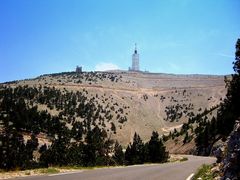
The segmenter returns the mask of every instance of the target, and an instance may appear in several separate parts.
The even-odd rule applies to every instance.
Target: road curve
[[[49,175],[20,178],[17,179],[36,180],[186,180],[187,177],[193,173],[203,164],[210,164],[215,162],[215,158],[209,157],[203,157],[186,155],[189,161],[170,163],[161,164],[139,165],[124,167],[106,168],[91,170],[85,170],[68,173]]]

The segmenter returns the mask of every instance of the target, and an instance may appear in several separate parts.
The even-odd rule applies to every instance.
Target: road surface
[[[85,170],[65,173],[40,176],[36,176],[20,178],[17,178],[17,180],[23,179],[26,180],[129,180],[186,180],[188,176],[195,172],[202,164],[209,164],[215,162],[215,158],[209,157],[200,157],[187,155],[188,161],[171,163],[160,164],[140,165],[130,166],[126,167],[122,167],[106,168],[91,170]]]

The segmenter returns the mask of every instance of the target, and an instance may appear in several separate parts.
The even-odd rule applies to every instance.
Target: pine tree
[[[168,153],[167,153],[164,145],[163,144],[162,140],[158,138],[160,137],[159,136],[157,132],[153,131],[152,134],[151,138],[148,144],[148,148],[149,158],[150,162],[156,163],[157,162],[165,162],[168,158]]]
[[[219,131],[218,133],[225,137],[229,135],[229,134],[233,128],[234,123],[236,119],[240,118],[240,39],[238,39],[236,44],[235,61],[234,63],[233,61],[233,68],[235,72],[236,73],[232,75],[232,80],[230,80],[227,84],[228,91],[227,92],[226,98],[223,103],[218,114],[217,125]]]
[[[189,137],[188,132],[186,132],[183,142],[183,144],[187,143],[189,139]]]
[[[125,163],[126,165],[130,165],[133,164],[132,161],[132,157],[131,159],[132,154],[131,147],[131,142],[127,147],[125,153]]]
[[[122,149],[122,147],[118,142],[118,141],[115,142],[114,151],[113,160],[117,163],[115,164],[122,165],[124,164],[124,153]]]
[[[86,141],[86,145],[84,147],[83,154],[83,162],[85,166],[105,165],[109,163],[109,154],[112,143],[113,142],[109,139],[107,139],[107,134],[105,130],[101,130],[98,126],[95,126],[93,129],[88,131],[85,141]]]
[[[73,128],[72,126],[71,132],[72,138],[73,138],[77,141],[81,141],[82,139],[83,131],[83,127],[82,122],[77,121],[73,123]]]
[[[40,155],[41,153],[39,161],[40,166],[44,167],[48,167],[48,159],[50,158],[49,155],[49,151],[47,149],[47,145],[45,144],[41,146],[39,150]]]
[[[144,151],[144,144],[141,139],[139,135],[135,132],[133,139],[133,143],[132,144],[130,143],[126,151],[125,159],[128,165],[129,164],[140,164],[144,163],[145,156]]]
[[[37,150],[38,144],[38,140],[34,134],[32,134],[31,137],[32,138],[28,140],[25,147],[26,147],[25,150],[24,167],[26,168],[30,168],[35,165],[33,164],[37,162],[34,162],[33,158],[33,154],[34,150]]]

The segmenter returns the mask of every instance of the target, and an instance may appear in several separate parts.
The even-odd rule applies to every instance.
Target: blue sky
[[[136,42],[140,56],[140,68],[151,72],[193,74],[233,74],[232,65],[234,58],[236,40],[240,37],[240,0],[234,0],[74,0],[0,0],[0,82],[35,77],[42,74],[75,70],[76,65],[83,66],[83,70],[87,71],[102,70],[110,68],[116,68],[127,70],[131,63],[131,56]]]

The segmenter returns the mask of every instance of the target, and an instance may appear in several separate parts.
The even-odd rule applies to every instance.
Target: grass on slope
[[[194,176],[192,180],[200,180],[198,179],[205,180],[214,180],[215,176],[212,172],[211,170],[212,166],[210,165],[206,165],[204,164],[203,166],[199,168],[197,172]]]

